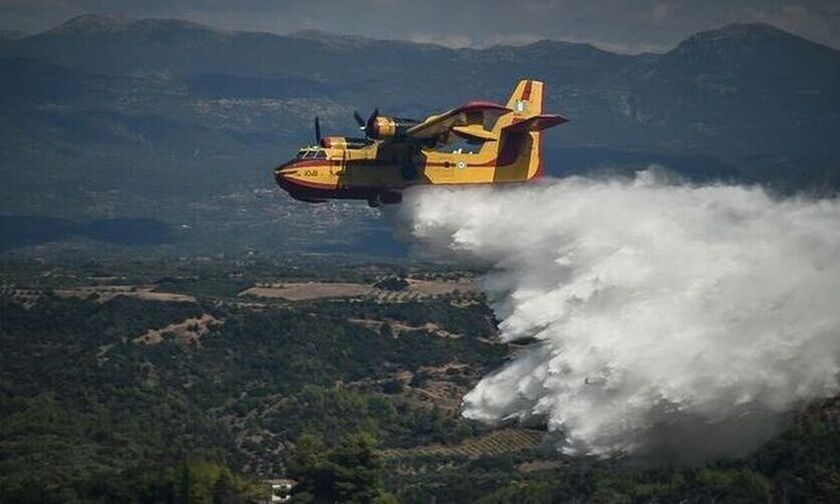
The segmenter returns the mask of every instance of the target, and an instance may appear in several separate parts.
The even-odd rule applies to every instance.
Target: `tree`
[[[395,502],[392,496],[382,489],[382,466],[378,455],[375,451],[375,440],[368,434],[351,434],[342,439],[338,446],[327,451],[322,440],[312,435],[304,435],[299,439],[291,468],[292,475],[300,482],[295,491],[296,501],[301,502],[345,502],[350,503]]]
[[[229,474],[225,471],[221,475],[214,485],[213,492],[213,504],[236,504],[243,501],[241,500],[239,492],[237,492],[232,479]]]

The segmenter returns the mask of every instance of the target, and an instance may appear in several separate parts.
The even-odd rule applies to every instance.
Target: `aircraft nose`
[[[274,169],[276,183],[282,188],[288,189],[291,184],[289,177],[290,174],[296,173],[297,170],[287,167],[287,165],[281,165]]]
[[[285,179],[285,175],[283,170],[283,166],[279,166],[274,169],[275,179],[278,184],[282,186],[283,182]]]

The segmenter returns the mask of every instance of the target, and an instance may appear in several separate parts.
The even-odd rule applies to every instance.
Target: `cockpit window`
[[[326,159],[326,153],[323,149],[312,147],[310,148],[304,148],[299,150],[297,154],[297,159]]]

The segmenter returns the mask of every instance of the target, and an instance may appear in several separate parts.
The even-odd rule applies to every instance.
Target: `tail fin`
[[[544,83],[540,81],[532,80],[520,80],[507,103],[507,108],[512,111],[499,117],[491,130],[498,141],[485,143],[482,147],[481,152],[495,151],[496,169],[494,180],[500,182],[529,180],[542,175],[541,150],[541,130],[567,121],[560,116],[543,114]]]

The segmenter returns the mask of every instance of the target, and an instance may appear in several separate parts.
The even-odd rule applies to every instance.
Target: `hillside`
[[[542,430],[511,425],[495,429],[460,417],[458,403],[465,392],[519,348],[497,342],[494,317],[480,294],[458,288],[468,284],[470,273],[431,265],[335,264],[327,259],[252,261],[199,260],[164,261],[135,258],[130,260],[69,262],[3,261],[0,298],[4,306],[0,333],[0,502],[179,502],[194,494],[202,502],[255,502],[264,490],[263,479],[290,476],[307,478],[306,457],[338,459],[354,436],[365,436],[364,460],[344,461],[345,479],[366,476],[403,502],[504,502],[519,501],[632,502],[831,502],[838,496],[838,400],[814,404],[799,412],[789,430],[746,458],[719,461],[693,468],[648,468],[619,456],[604,460],[560,455]],[[255,286],[280,284],[311,285],[314,295],[294,300],[252,292]],[[404,292],[378,290],[377,281],[395,274],[404,274],[412,286]],[[318,289],[335,282],[342,291]],[[351,284],[368,290],[347,290]]]
[[[327,133],[354,132],[352,110],[368,111],[376,107],[395,115],[420,117],[474,98],[502,101],[515,80],[525,75],[547,81],[546,110],[562,112],[571,122],[546,136],[548,173],[555,175],[601,172],[628,172],[656,162],[696,180],[731,180],[764,183],[783,191],[806,190],[832,194],[840,184],[840,147],[833,140],[840,129],[840,52],[764,24],[734,25],[694,35],[667,53],[632,56],[607,52],[590,45],[547,40],[520,47],[498,46],[477,50],[311,32],[288,35],[223,31],[185,21],[84,15],[40,34],[0,39],[0,174],[3,178],[1,214],[69,218],[75,220],[145,216],[188,230],[174,248],[200,251],[301,250],[317,236],[329,236],[328,249],[356,250],[355,233],[383,233],[378,214],[356,204],[332,203],[319,209],[297,204],[274,191],[270,168],[290,157],[298,145],[312,141],[312,117],[318,114]]]

